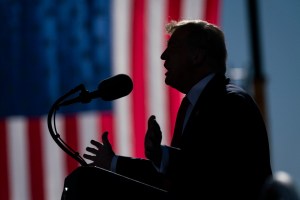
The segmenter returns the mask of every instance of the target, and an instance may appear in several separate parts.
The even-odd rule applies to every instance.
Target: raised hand
[[[83,154],[83,157],[93,162],[89,164],[92,166],[95,166],[100,167],[105,169],[110,170],[112,160],[115,154],[110,143],[108,139],[108,132],[104,132],[102,135],[102,141],[103,143],[98,142],[94,140],[91,140],[90,143],[96,148],[88,147],[86,148],[87,152],[91,153],[92,155],[87,154]]]
[[[156,117],[153,115],[149,117],[148,122],[148,128],[145,137],[144,144],[145,156],[155,164],[155,165],[160,166],[161,159],[162,153],[161,149],[162,133],[159,125],[156,120]]]

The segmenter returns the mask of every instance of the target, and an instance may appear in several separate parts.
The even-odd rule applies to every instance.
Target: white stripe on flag
[[[186,0],[182,2],[184,3],[183,4],[181,8],[182,18],[185,19],[203,19],[204,17],[205,8],[205,4],[206,0]]]
[[[113,68],[113,74],[118,74],[122,73],[127,74],[131,77],[130,56],[131,36],[129,31],[131,30],[131,10],[132,0],[123,1],[125,0],[113,0],[112,9],[113,14],[112,19],[113,26],[112,27],[113,31],[113,36],[112,40],[113,44],[113,54],[112,58]],[[115,120],[115,127],[116,147],[115,152],[122,155],[127,156],[132,156],[133,152],[133,147],[132,140],[133,136],[132,125],[132,103],[131,96],[130,95],[114,101],[113,104]]]
[[[27,133],[26,119],[23,117],[12,117],[7,119],[8,125],[8,144],[9,160],[10,182],[10,186],[11,190],[10,194],[11,196],[11,200],[30,200],[30,190],[29,183],[30,185],[28,165],[29,166],[28,148]]]
[[[149,83],[147,91],[148,91],[149,112],[146,116],[154,115],[157,117],[157,121],[160,125],[163,135],[163,143],[166,144],[170,141],[169,127],[168,110],[167,89],[165,83],[164,84],[165,74],[164,76],[165,70],[162,60],[160,58],[161,54],[163,51],[166,43],[165,38],[165,28],[164,30],[166,11],[166,0],[151,0],[146,2],[148,2],[148,6],[145,6],[148,8],[147,15],[149,31],[147,35],[147,39],[146,43],[148,48],[146,52],[148,53],[147,62],[148,60],[148,69],[146,69],[147,81]]]

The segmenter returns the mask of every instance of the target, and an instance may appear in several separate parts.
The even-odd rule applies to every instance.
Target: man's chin
[[[172,84],[172,81],[171,81],[166,78],[165,80],[165,84],[169,86],[174,88],[174,84]]]
[[[170,82],[166,76],[165,80],[165,84],[170,86]]]

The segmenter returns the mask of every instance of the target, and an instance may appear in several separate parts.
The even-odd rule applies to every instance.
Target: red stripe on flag
[[[133,152],[133,155],[139,157],[144,157],[143,145],[144,135],[146,131],[146,106],[147,104],[145,96],[145,70],[146,66],[145,45],[145,36],[146,28],[145,23],[146,19],[145,18],[146,14],[145,9],[145,0],[133,0],[132,31],[132,78],[135,86],[132,94],[133,98],[133,123],[133,133],[134,131],[133,143],[135,147],[135,152]]]
[[[176,90],[174,88],[168,87],[168,95],[169,109],[169,113],[170,131],[171,137],[169,138],[172,138],[173,133],[178,109],[181,101],[181,93],[180,93]],[[180,11],[180,7],[182,3],[182,1],[180,0],[170,0],[168,1],[167,14],[167,19],[168,23],[170,20],[180,20],[180,15],[181,15]]]
[[[204,19],[209,22],[217,25],[219,24],[220,8],[220,1],[218,0],[206,0],[205,19],[204,17]]]
[[[31,184],[30,185],[31,199],[34,200],[43,200],[44,198],[44,179],[42,154],[43,154],[41,142],[41,120],[38,118],[30,118],[28,121],[28,128],[27,132],[28,136],[29,157],[30,173],[30,180]]]
[[[101,137],[103,132],[107,131],[109,132],[108,137],[109,140],[111,144],[113,149],[116,149],[115,144],[116,144],[115,139],[116,141],[115,134],[113,123],[113,114],[110,112],[104,112],[102,113],[101,114],[100,121],[101,127],[100,125],[101,129],[99,135],[100,141],[102,140]]]
[[[65,133],[65,140],[66,144],[71,147],[74,151],[79,151],[78,137],[79,135],[78,127],[77,116],[75,115],[67,115],[66,114],[64,123],[65,129],[64,127]],[[66,157],[66,159],[67,167],[66,165],[67,173],[71,173],[74,170],[79,166],[79,163],[73,158],[69,155],[65,153]]]
[[[167,20],[168,22],[172,20],[180,20],[180,14],[182,13],[180,13],[182,2],[181,0],[169,0],[167,3],[168,7],[167,5]]]
[[[7,139],[7,132],[6,121],[4,120],[0,120],[0,157],[1,161],[0,168],[0,199],[3,200],[7,199],[8,200],[10,199],[9,186],[10,185],[9,180],[8,162]]]

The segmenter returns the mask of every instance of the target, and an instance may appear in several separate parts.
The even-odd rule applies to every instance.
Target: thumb
[[[102,141],[104,145],[105,146],[110,147],[108,148],[112,149],[111,146],[111,145],[108,139],[108,131],[105,131],[102,135]]]

